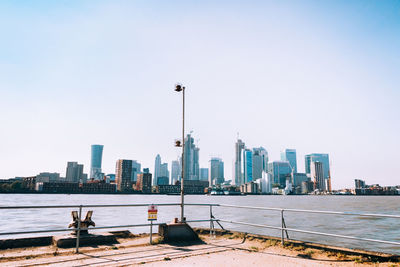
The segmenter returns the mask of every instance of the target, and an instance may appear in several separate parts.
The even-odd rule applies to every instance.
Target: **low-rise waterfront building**
[[[355,180],[355,188],[358,189],[365,188],[366,186],[365,182],[364,180],[356,179]]]
[[[209,186],[209,182],[208,181],[190,180],[185,180],[184,183],[184,193],[187,194],[203,194],[205,193],[205,189]],[[179,180],[176,184],[180,186],[180,181]]]
[[[52,193],[81,193],[81,188],[79,187],[79,183],[75,182],[38,182],[40,183],[36,183],[35,189],[39,192]]]
[[[259,194],[259,185],[258,183],[254,181],[251,181],[244,184],[240,185],[240,192],[246,194]]]
[[[105,180],[92,180],[91,182],[85,183],[80,184],[80,186],[82,193],[114,193],[117,191],[116,188],[116,184],[112,184],[108,183],[107,184]]]
[[[180,185],[159,185],[157,186],[156,187],[156,193],[163,194],[179,194],[181,190]]]
[[[308,181],[303,181],[301,185],[301,193],[304,194],[308,194],[312,192],[313,192],[314,188],[314,183],[310,180],[306,180]]]

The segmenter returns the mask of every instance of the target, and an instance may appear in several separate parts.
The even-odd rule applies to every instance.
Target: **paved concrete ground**
[[[203,238],[204,243],[190,244],[186,243],[147,245],[148,237],[124,242],[116,246],[104,246],[96,248],[83,248],[81,254],[73,254],[71,249],[67,250],[57,250],[57,253],[45,252],[43,248],[33,248],[29,250],[11,250],[7,253],[0,253],[3,257],[0,266],[123,266],[139,265],[152,266],[252,266],[256,265],[263,266],[359,266],[360,264],[349,258],[340,260],[336,257],[315,251],[309,254],[311,258],[300,257],[305,253],[278,246],[266,245],[257,241],[245,241],[241,239],[213,238]],[[389,262],[381,266],[392,266]],[[369,263],[370,266],[375,264]]]

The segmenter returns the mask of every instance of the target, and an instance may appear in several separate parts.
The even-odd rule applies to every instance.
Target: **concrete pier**
[[[187,242],[183,241],[172,243],[161,243],[157,234],[153,236],[154,245],[149,245],[149,236],[145,234],[133,236],[117,237],[118,243],[113,245],[101,245],[93,247],[82,247],[79,254],[75,254],[73,249],[56,248],[55,246],[48,246],[2,250],[0,250],[0,266],[25,266],[34,265],[57,266],[127,266],[143,264],[147,266],[272,266],[350,266],[365,264],[371,266],[398,266],[399,256],[322,246],[294,241],[281,246],[279,239],[255,235],[248,235],[243,233],[223,231],[217,231],[215,236],[210,236],[207,229],[196,229],[202,242]]]

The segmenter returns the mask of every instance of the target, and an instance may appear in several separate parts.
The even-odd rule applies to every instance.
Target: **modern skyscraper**
[[[255,180],[263,177],[262,172],[267,172],[268,168],[268,154],[266,150],[262,147],[258,147],[260,148],[253,148],[252,161],[252,180]]]
[[[187,180],[199,180],[199,148],[196,147],[194,143],[194,139],[192,138],[190,134],[189,133],[185,139],[184,158],[184,179]]]
[[[262,157],[257,149],[253,149],[252,160],[252,179],[255,180],[262,178],[263,168],[263,166]]]
[[[67,163],[66,176],[66,181],[69,182],[86,182],[83,180],[86,180],[83,171],[84,166],[83,164],[79,164],[76,162],[69,162]]]
[[[160,173],[159,177],[167,177],[168,179],[168,183],[166,184],[169,184],[169,176],[168,163],[162,163],[160,167]]]
[[[245,143],[240,139],[239,138],[235,144],[235,153],[234,172],[234,181],[235,185],[239,186],[240,185],[243,183],[242,162],[242,152],[245,147]]]
[[[210,163],[210,168],[209,183],[211,187],[211,185],[215,185],[222,184],[224,181],[224,164],[221,158],[211,158]]]
[[[323,162],[315,161],[313,162],[311,162],[311,166],[310,170],[311,174],[311,178],[314,183],[314,189],[317,189],[321,191],[326,191],[326,184],[324,176],[324,173]]]
[[[124,191],[132,189],[132,160],[127,160],[121,159],[117,161],[116,166],[116,172],[115,177],[117,185],[117,189],[120,191]]]
[[[172,161],[171,166],[171,184],[174,185],[180,179],[181,173],[181,166],[179,161],[177,159],[176,161]]]
[[[325,179],[330,181],[325,181],[325,184],[328,184],[329,186],[330,187],[331,180],[330,173],[330,168],[329,155],[327,154],[314,153],[305,156],[305,168],[306,174],[311,175],[311,163],[314,162],[322,162],[323,164],[323,174]],[[331,188],[328,188],[328,190],[331,189]]]
[[[103,145],[99,145],[97,144],[91,146],[91,163],[90,178],[94,178],[96,180],[102,180],[104,175],[101,169],[102,163]]]
[[[200,168],[200,180],[203,181],[208,181],[209,179],[209,169],[207,168]]]
[[[137,173],[138,175],[141,171],[141,164],[139,163],[135,160],[133,160],[132,163],[132,176],[131,178],[132,182],[137,181]]]
[[[244,184],[248,182],[253,181],[253,154],[251,150],[250,149],[247,149],[243,150],[243,176],[241,184]]]
[[[157,185],[157,179],[160,175],[161,162],[161,158],[159,154],[158,153],[155,159],[154,175],[153,178],[153,185]]]
[[[275,184],[279,184],[282,188],[286,186],[286,180],[292,181],[292,177],[291,179],[292,170],[291,165],[286,161],[275,161],[268,164],[268,172],[272,177],[272,182]]]
[[[297,173],[297,162],[296,149],[285,149],[285,150],[281,152],[281,160],[283,161],[287,161],[289,162],[292,169],[294,173]]]
[[[147,168],[145,169],[143,169],[143,173],[138,174],[138,176],[136,186],[136,190],[141,191],[144,193],[151,193],[152,174],[149,173]]]

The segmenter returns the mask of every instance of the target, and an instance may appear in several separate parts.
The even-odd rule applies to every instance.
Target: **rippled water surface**
[[[211,203],[267,207],[353,212],[362,213],[372,213],[400,215],[400,197],[392,196],[214,196],[190,195],[185,197],[185,203]],[[285,211],[285,219],[287,227],[313,231],[400,242],[400,219],[320,214],[301,213]],[[0,194],[0,206],[42,205],[132,204],[153,203],[179,203],[180,196],[154,195],[80,195],[44,194]],[[66,228],[71,221],[71,208],[59,209],[34,209],[24,210],[18,209],[8,210],[0,209],[0,233],[24,231]],[[117,208],[90,208],[94,210],[93,219],[98,227],[105,226],[147,223],[147,207],[133,207],[125,208],[119,207]],[[213,212],[216,218],[267,225],[280,226],[280,212],[242,209],[221,207],[214,207]],[[290,238],[352,248],[356,248],[400,254],[400,246],[384,244],[289,232]],[[223,223],[224,227],[228,229],[276,236],[280,236],[280,232],[275,230]],[[186,206],[184,215],[189,219],[209,219],[209,207]],[[158,222],[169,222],[175,217],[179,217],[180,207],[159,207]],[[149,232],[148,227],[129,229],[133,232]],[[197,223],[193,226],[209,226],[209,223]],[[0,238],[5,238],[10,236],[2,235]]]

